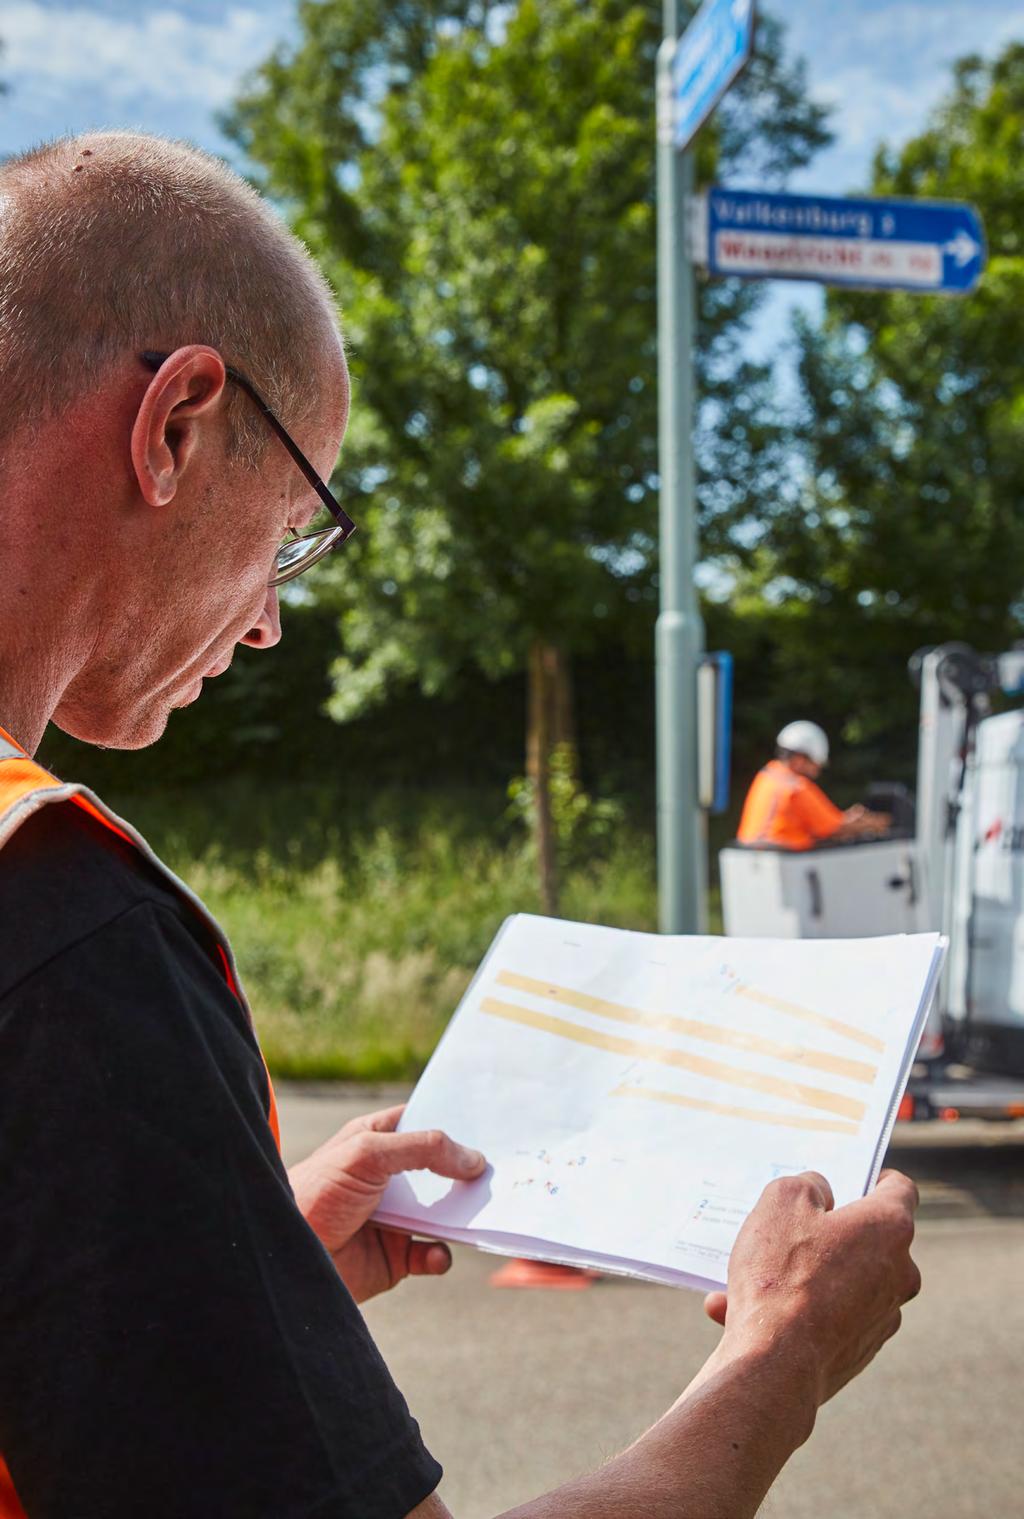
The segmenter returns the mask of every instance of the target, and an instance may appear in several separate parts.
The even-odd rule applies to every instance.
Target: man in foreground
[[[834,844],[883,835],[890,825],[890,817],[858,805],[842,810],[830,800],[817,782],[829,758],[829,740],[821,726],[804,719],[788,723],[777,736],[775,757],[755,776],[746,798],[736,838],[742,845],[804,850],[826,842]]]
[[[229,666],[236,643],[268,649],[280,640],[276,586],[344,542],[353,525],[325,486],[347,422],[348,379],[328,294],[303,252],[249,190],[202,154],[131,134],[102,134],[50,146],[0,168],[0,473],[2,484],[0,614],[0,1326],[0,1517],[190,1519],[442,1519],[448,1512],[435,1491],[441,1476],[353,1305],[412,1273],[439,1274],[450,1264],[447,1249],[375,1230],[368,1222],[389,1175],[424,1166],[459,1182],[481,1175],[486,1161],[443,1134],[395,1134],[399,1109],[353,1124],[287,1176],[277,1153],[273,1097],[227,946],[199,904],[98,801],[52,779],[31,760],[48,720],[89,742],[136,748],[158,739],[169,714]],[[517,1509],[520,1518],[737,1519],[752,1515],[789,1454],[809,1435],[818,1409],[891,1337],[920,1280],[909,1255],[917,1193],[907,1179],[889,1173],[871,1197],[836,1212],[822,1177],[787,1178],[770,1186],[739,1237],[725,1293],[706,1301],[724,1335],[702,1372],[653,1430],[601,1470]]]

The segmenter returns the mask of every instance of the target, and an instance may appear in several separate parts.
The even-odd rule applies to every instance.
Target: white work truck
[[[986,657],[961,644],[949,644],[917,654],[910,664],[921,694],[916,803],[899,787],[874,787],[870,804],[893,813],[894,827],[886,837],[800,851],[730,844],[720,855],[725,934],[764,937],[850,937],[918,931],[942,931],[950,943],[944,974],[900,1116],[904,1118],[1024,1118],[1024,706],[993,714],[993,696],[1024,697],[1024,648]]]

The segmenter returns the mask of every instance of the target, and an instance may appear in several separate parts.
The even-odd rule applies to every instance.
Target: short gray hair
[[[61,139],[7,160],[0,168],[0,436],[23,424],[60,414],[112,363],[135,350],[171,350],[188,343],[207,343],[247,373],[288,425],[313,413],[319,398],[323,370],[311,350],[335,316],[331,291],[308,252],[258,194],[219,160],[186,144],[132,132],[114,131]],[[233,450],[250,464],[258,462],[270,436],[251,406],[237,395],[230,400]]]

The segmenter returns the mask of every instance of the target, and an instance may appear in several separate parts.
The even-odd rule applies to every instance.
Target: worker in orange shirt
[[[740,844],[804,850],[826,841],[836,843],[885,833],[892,819],[859,805],[843,810],[835,806],[816,782],[829,758],[829,740],[823,729],[812,721],[800,720],[789,723],[778,733],[776,756],[755,776],[745,802],[737,836]]]

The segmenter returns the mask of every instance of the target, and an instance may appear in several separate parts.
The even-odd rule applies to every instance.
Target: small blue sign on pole
[[[745,64],[752,48],[755,22],[755,0],[705,0],[679,40],[673,57],[674,143],[679,150],[686,148]]]
[[[731,773],[733,685],[733,659],[730,652],[704,654],[698,665],[698,799],[701,807],[715,815],[728,811]]]
[[[714,186],[707,195],[706,228],[698,234],[696,253],[711,273],[743,277],[796,279],[875,290],[965,294],[975,287],[985,263],[984,231],[977,211],[969,204],[874,198],[852,199],[731,190]]]

